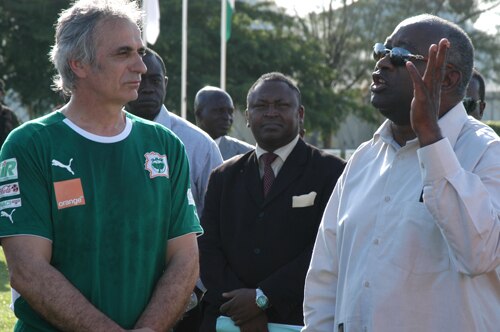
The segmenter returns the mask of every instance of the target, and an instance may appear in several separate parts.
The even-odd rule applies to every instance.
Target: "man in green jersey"
[[[16,331],[122,331],[126,330],[163,331],[170,329],[182,314],[198,275],[198,254],[196,235],[202,232],[196,213],[189,185],[189,168],[183,144],[168,129],[124,112],[123,105],[136,98],[142,74],[147,71],[142,59],[145,50],[138,26],[140,13],[135,2],[124,0],[78,1],[61,13],[56,26],[56,40],[51,52],[51,59],[58,71],[55,86],[69,96],[69,102],[59,110],[41,118],[26,123],[11,133],[0,153],[0,239],[7,258],[13,295],[13,308],[18,320]]]

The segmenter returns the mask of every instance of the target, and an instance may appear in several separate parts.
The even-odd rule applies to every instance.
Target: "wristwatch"
[[[267,297],[264,293],[260,288],[257,288],[256,291],[256,303],[258,307],[262,310],[263,310],[267,309],[269,305],[269,301]]]

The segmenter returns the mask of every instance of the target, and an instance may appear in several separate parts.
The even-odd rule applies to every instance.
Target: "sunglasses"
[[[390,49],[386,48],[383,43],[376,43],[373,47],[373,57],[375,61],[378,61],[384,57],[389,53],[389,58],[392,64],[396,66],[404,66],[407,61],[413,60],[417,60],[428,61],[425,57],[421,55],[417,55],[413,54],[409,51],[403,48],[397,47]]]
[[[477,105],[481,103],[481,100],[474,100],[473,98],[469,97],[465,97],[462,102],[463,102],[464,108],[466,109],[467,113],[468,114],[469,114],[475,110]]]

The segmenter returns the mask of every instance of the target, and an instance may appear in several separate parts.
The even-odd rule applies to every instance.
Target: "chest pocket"
[[[415,274],[422,274],[435,273],[447,270],[450,266],[450,262],[448,250],[446,243],[439,229],[436,225],[431,215],[423,203],[414,202],[404,204],[399,222],[396,223],[391,231],[391,238],[389,251],[391,263],[408,272]]]

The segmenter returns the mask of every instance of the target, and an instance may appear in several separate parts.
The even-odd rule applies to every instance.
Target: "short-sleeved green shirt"
[[[52,264],[96,307],[124,328],[131,328],[145,308],[165,267],[167,241],[184,234],[202,231],[189,187],[189,167],[184,148],[179,139],[166,128],[126,113],[126,129],[115,137],[96,136],[77,127],[58,111],[27,123],[13,131],[0,152],[0,237],[29,234],[52,240]],[[14,303],[14,312],[19,319],[17,330],[55,330],[35,313],[23,298],[19,296]]]

